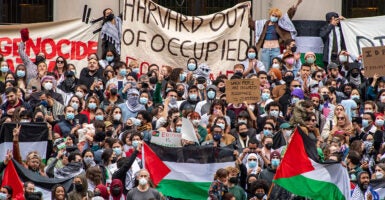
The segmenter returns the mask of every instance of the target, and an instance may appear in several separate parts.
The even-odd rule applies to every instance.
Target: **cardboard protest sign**
[[[260,101],[260,84],[258,79],[235,79],[233,80],[227,80],[225,81],[226,89],[226,101],[229,103],[233,103],[235,104],[242,103],[245,101],[248,103],[255,103]]]
[[[370,47],[362,48],[363,56],[363,62],[365,69],[365,76],[370,77],[371,77],[376,73],[380,75],[381,76],[385,76],[385,46],[382,46],[378,47]]]
[[[155,130],[151,131],[151,135],[152,134],[150,142],[158,145],[170,147],[181,147],[181,139],[182,135],[181,133],[169,132],[162,132]]]
[[[122,40],[121,43],[121,58],[126,61],[137,60],[140,64],[142,71],[146,72],[149,65],[155,63],[160,66],[163,65],[186,68],[188,59],[193,58],[197,59],[199,63],[205,63],[211,68],[211,72],[216,75],[220,72],[224,72],[232,69],[233,65],[246,59],[246,52],[248,45],[249,37],[248,18],[250,10],[250,2],[246,2],[240,3],[229,9],[206,16],[187,16],[159,5],[151,1],[145,1],[125,0],[123,11]]]

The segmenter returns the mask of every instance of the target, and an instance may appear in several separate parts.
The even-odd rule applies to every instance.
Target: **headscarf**
[[[113,179],[110,186],[110,190],[112,191],[113,188],[117,186],[120,188],[120,193],[118,196],[114,196],[113,197],[112,192],[111,192],[111,196],[113,200],[120,200],[120,199],[123,194],[123,185],[120,179]]]
[[[127,93],[127,102],[126,104],[128,108],[131,112],[137,112],[141,110],[144,110],[144,106],[141,104],[139,104],[139,91],[136,89],[130,89]],[[135,93],[135,97],[134,95]]]
[[[357,109],[357,104],[354,100],[350,99],[346,99],[348,100],[343,100],[341,101],[341,105],[344,107],[345,111],[345,112],[349,118],[350,122],[352,119],[352,109]]]
[[[250,170],[248,169],[252,169],[254,172],[254,169],[256,174],[256,171],[259,165],[258,161],[258,157],[257,154],[253,153],[251,153],[247,155],[246,165],[247,169],[248,172]],[[254,168],[251,168],[249,166],[249,160],[251,157],[255,157],[256,159],[257,164],[256,165]]]
[[[109,198],[109,196],[108,191],[106,186],[102,184],[100,184],[95,187],[98,188],[100,192],[101,196],[102,197],[106,200],[110,199]]]
[[[296,88],[291,92],[291,95],[296,96],[300,99],[302,99],[300,100],[304,99],[304,93],[302,89]]]

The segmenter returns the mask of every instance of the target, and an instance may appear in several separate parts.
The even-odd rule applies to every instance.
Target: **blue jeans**
[[[261,59],[260,59],[263,63],[265,67],[266,71],[267,72],[268,72],[272,64],[272,59],[277,56],[280,55],[280,48],[262,48]]]

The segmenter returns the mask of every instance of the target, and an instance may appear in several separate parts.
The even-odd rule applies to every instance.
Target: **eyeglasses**
[[[338,120],[344,120],[346,118],[344,117],[337,117]]]
[[[63,64],[65,62],[63,61],[57,61],[57,63]]]

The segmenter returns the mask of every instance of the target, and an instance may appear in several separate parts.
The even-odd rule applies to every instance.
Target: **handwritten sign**
[[[226,101],[229,103],[233,103],[235,104],[242,103],[245,101],[248,103],[254,103],[259,102],[260,98],[260,84],[258,79],[236,79],[232,80],[227,80],[225,81],[226,89]]]
[[[181,133],[169,132],[161,132],[154,130],[150,132],[152,134],[150,142],[158,145],[170,147],[181,147],[181,139],[182,135]]]
[[[367,77],[371,77],[376,73],[380,75],[381,76],[385,76],[385,46],[382,46],[378,47],[370,47],[362,48],[363,54],[363,60],[365,68],[365,74]]]

